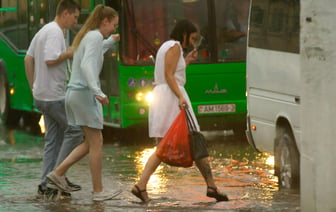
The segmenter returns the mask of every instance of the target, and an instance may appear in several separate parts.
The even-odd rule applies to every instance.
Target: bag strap
[[[186,112],[187,122],[188,128],[190,132],[197,131],[196,125],[190,112],[188,108],[184,108],[185,112]]]

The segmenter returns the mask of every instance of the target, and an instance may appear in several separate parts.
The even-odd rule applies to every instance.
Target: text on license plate
[[[201,114],[214,113],[218,113],[235,112],[236,110],[236,105],[234,104],[214,104],[212,105],[199,105],[198,108],[198,113]]]

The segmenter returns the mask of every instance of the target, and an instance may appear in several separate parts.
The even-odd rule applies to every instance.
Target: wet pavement
[[[300,195],[296,192],[283,190],[279,191],[276,177],[273,176],[274,168],[272,164],[273,156],[256,152],[246,143],[236,141],[232,135],[226,135],[222,132],[204,132],[209,142],[210,159],[213,173],[217,186],[228,194],[230,202],[218,202],[205,196],[206,187],[202,177],[195,166],[188,168],[172,167],[164,164],[160,166],[150,180],[147,189],[149,195],[153,200],[149,203],[144,205],[130,193],[131,188],[138,179],[148,158],[155,148],[154,143],[143,134],[130,133],[122,141],[114,136],[114,132],[104,133],[103,162],[103,180],[106,188],[121,188],[123,191],[116,199],[99,203],[93,202],[91,198],[91,182],[87,158],[85,158],[70,169],[67,175],[70,180],[81,185],[83,190],[72,193],[72,199],[57,198],[51,199],[41,198],[36,195],[40,175],[43,145],[43,137],[39,135],[32,135],[23,130],[15,129],[7,129],[0,125],[0,212],[17,211],[33,212],[48,211],[52,212],[75,211],[105,212],[110,211],[233,211],[300,211]]]

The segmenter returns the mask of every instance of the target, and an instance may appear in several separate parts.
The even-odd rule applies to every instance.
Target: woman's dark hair
[[[189,45],[189,40],[191,32],[192,33],[198,32],[198,30],[196,26],[190,21],[186,19],[184,19],[177,22],[170,35],[170,38],[179,41],[182,45],[184,33],[185,34],[186,34],[187,41],[187,45]]]

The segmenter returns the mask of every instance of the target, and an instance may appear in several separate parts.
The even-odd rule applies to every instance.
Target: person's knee
[[[93,151],[91,152],[95,152],[97,153],[102,151],[103,144],[103,140],[98,138],[96,138],[89,141],[89,146],[90,152]]]

